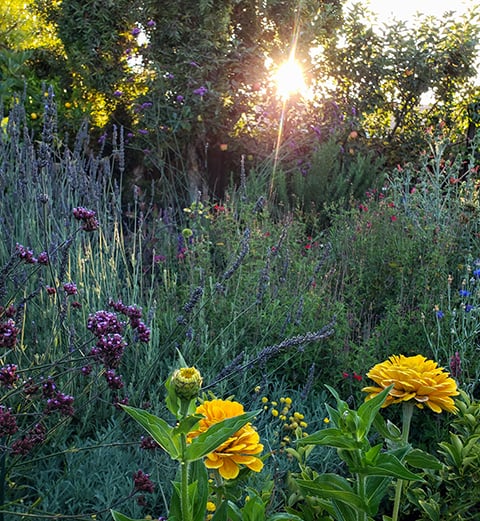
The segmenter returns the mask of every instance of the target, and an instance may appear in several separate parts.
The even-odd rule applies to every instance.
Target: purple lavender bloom
[[[147,27],[151,27],[152,28],[156,26],[156,22],[154,20],[150,19],[149,21],[148,19],[147,25],[146,23]]]
[[[141,29],[138,27],[134,27],[131,31],[132,36],[136,37],[137,36],[141,33]]]
[[[178,103],[182,103],[184,100],[184,96],[180,95],[178,95],[176,96],[176,100]]]
[[[138,130],[139,134],[146,135],[148,134],[148,130],[144,129],[140,129]]]
[[[193,91],[193,94],[201,96],[204,96],[208,91],[208,89],[204,86],[202,84],[202,86],[198,88]]]

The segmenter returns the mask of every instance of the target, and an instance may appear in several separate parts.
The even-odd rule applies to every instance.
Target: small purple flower
[[[57,412],[64,416],[73,416],[74,410],[72,405],[74,401],[74,397],[58,392],[52,397],[47,400],[47,405],[45,410],[45,414],[49,414],[55,412]]]
[[[468,313],[474,309],[474,306],[470,304],[467,304],[465,307],[465,312]]]
[[[152,28],[156,26],[156,22],[154,20],[150,19],[150,21],[149,19],[146,25],[148,25],[146,26]]]
[[[119,320],[116,314],[104,310],[100,310],[88,317],[87,325],[87,329],[91,331],[96,337],[101,337],[106,334],[111,333],[123,333],[124,323]]]
[[[12,413],[11,409],[7,409],[5,406],[1,405],[0,408],[0,439],[4,437],[12,435],[17,432],[18,428],[15,417]]]
[[[137,36],[141,33],[141,29],[139,27],[135,26],[131,31],[132,36],[136,37]]]
[[[153,103],[151,102],[146,102],[141,105],[141,109],[147,109],[152,107],[153,105]]]
[[[14,348],[17,340],[17,337],[20,331],[15,325],[14,320],[9,319],[4,322],[0,323],[0,347],[9,349]]]
[[[117,97],[121,97],[123,94],[123,92],[119,90],[115,90],[113,94],[113,96]]]
[[[184,96],[183,96],[179,94],[179,95],[176,96],[176,100],[178,103],[182,103],[184,100]]]
[[[36,264],[38,260],[34,256],[33,251],[26,248],[22,245],[18,243],[16,245],[16,252],[18,256],[21,259],[26,263],[29,264]]]
[[[107,382],[108,387],[113,390],[117,390],[123,388],[124,386],[121,375],[116,375],[115,371],[112,368],[104,373],[104,376]]]
[[[194,62],[196,61],[192,61],[188,64],[190,64],[190,66],[195,67],[199,67],[198,63]]]
[[[460,356],[458,352],[455,352],[455,355],[450,358],[450,367],[451,373],[454,378],[458,378],[461,374],[461,360]]]
[[[437,310],[436,313],[437,318],[440,319],[444,318],[445,315],[443,311],[441,310]]]
[[[475,269],[473,272],[473,274],[476,278],[480,278],[480,268],[477,268],[479,269]]]
[[[471,292],[467,290],[463,289],[460,289],[459,291],[459,295],[462,297],[467,297],[471,295]]]
[[[38,256],[38,263],[44,265],[48,265],[49,262],[49,258],[47,252],[41,252]]]
[[[8,364],[0,369],[0,383],[9,388],[13,387],[13,385],[17,382],[19,378],[16,373],[17,367],[15,364]]]
[[[146,135],[148,134],[148,130],[144,129],[140,129],[138,130],[139,134]]]
[[[150,475],[145,473],[141,470],[139,470],[133,475],[134,483],[134,491],[140,491],[144,492],[153,493],[154,489],[154,483],[150,479]]]
[[[71,296],[72,295],[76,295],[78,292],[76,284],[72,282],[68,283],[63,284],[63,288],[66,294]]]
[[[202,84],[202,86],[198,88],[193,91],[193,94],[198,95],[202,97],[208,92],[208,89],[204,86]]]
[[[25,455],[29,453],[35,445],[41,444],[45,439],[46,431],[45,427],[38,423],[34,428],[21,438],[14,441],[11,448],[11,453],[14,455]]]
[[[166,79],[173,80],[175,78],[174,74],[170,73],[167,73],[165,76]]]
[[[106,140],[107,136],[107,134],[105,133],[103,134],[99,137],[98,142],[99,144],[103,144]]]

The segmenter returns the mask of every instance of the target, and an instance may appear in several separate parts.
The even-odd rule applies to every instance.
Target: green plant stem
[[[363,474],[358,473],[357,476],[357,492],[359,496],[363,499],[365,499],[365,494],[366,476]],[[358,521],[367,521],[367,513],[364,511],[359,511],[357,512],[358,516]]]
[[[191,521],[192,518],[190,510],[188,494],[188,467],[189,465],[187,461],[181,461],[180,466],[181,464],[181,503],[182,519],[185,521]]]
[[[402,437],[401,439],[402,445],[406,445],[408,442],[409,433],[412,415],[413,415],[414,404],[408,402],[403,403],[402,418]],[[398,479],[396,485],[394,503],[393,511],[392,516],[392,521],[398,521],[398,518],[402,493],[403,481],[404,480]]]

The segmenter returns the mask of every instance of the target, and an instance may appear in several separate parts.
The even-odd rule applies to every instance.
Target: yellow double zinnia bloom
[[[241,464],[258,473],[263,467],[263,463],[258,456],[263,449],[258,433],[251,424],[247,423],[214,451],[206,456],[205,462],[206,468],[217,469],[224,479],[233,479],[238,476]],[[208,429],[212,425],[225,419],[234,417],[245,413],[243,405],[237,402],[226,400],[215,399],[201,403],[196,409],[196,413],[205,416],[200,421],[197,430],[193,431],[188,434],[189,439],[194,438]]]
[[[374,366],[366,375],[379,386],[369,386],[361,389],[369,394],[368,399],[372,398],[391,385],[393,385],[382,407],[414,399],[416,407],[422,408],[426,406],[436,413],[440,413],[444,410],[453,413],[458,412],[452,397],[459,394],[455,380],[435,362],[427,359],[421,355],[407,357],[403,355],[393,355],[388,360]]]

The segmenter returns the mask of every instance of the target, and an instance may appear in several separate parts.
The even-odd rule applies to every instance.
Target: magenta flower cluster
[[[1,368],[0,369],[0,383],[4,386],[8,388],[12,388],[19,378],[16,372],[18,368],[15,364],[8,364]]]
[[[145,473],[141,470],[136,471],[133,476],[134,484],[134,490],[137,492],[144,492],[153,493],[155,484],[150,480],[150,475]]]
[[[46,429],[42,424],[37,424],[34,428],[30,430],[27,434],[18,439],[14,441],[11,447],[11,451],[13,455],[26,455],[32,450],[34,446],[38,445],[44,442],[46,437]]]
[[[96,212],[83,207],[77,207],[73,209],[73,214],[76,220],[82,221],[82,229],[87,232],[91,232],[97,230],[99,225],[98,221],[96,218]]]
[[[16,433],[18,429],[17,423],[15,417],[12,413],[11,409],[7,409],[5,406],[1,405],[0,408],[0,439],[5,437],[10,436]]]
[[[11,318],[9,318],[5,321],[0,323],[0,348],[4,348],[11,349],[15,347],[18,335],[20,331],[16,326],[15,321]]]
[[[17,242],[15,250],[17,256],[23,261],[27,264],[36,264],[38,263],[43,265],[47,265],[49,260],[47,252],[41,252],[36,258],[33,251],[18,243]]]

